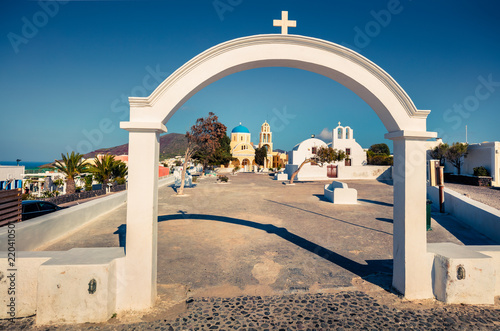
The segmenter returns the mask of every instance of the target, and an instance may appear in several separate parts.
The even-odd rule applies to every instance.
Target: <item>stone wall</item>
[[[492,177],[486,176],[479,176],[479,177],[467,175],[458,175],[447,173],[445,173],[445,182],[461,184],[477,186],[491,186],[492,182]]]

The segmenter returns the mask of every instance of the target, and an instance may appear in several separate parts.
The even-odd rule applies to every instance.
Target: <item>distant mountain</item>
[[[187,146],[187,139],[184,134],[174,133],[170,133],[160,136],[160,160],[167,159],[179,155],[184,156]],[[91,152],[84,155],[84,158],[93,158],[99,154],[124,155],[128,155],[128,143],[122,145],[106,148],[102,148]],[[40,167],[49,167],[53,166],[53,162],[42,166]]]
[[[174,133],[170,133],[160,136],[160,160],[177,156],[178,155],[184,155],[187,147],[187,139],[184,134]],[[86,154],[83,156],[86,158],[93,158],[99,154],[124,155],[128,155],[128,144],[129,143],[117,146],[108,148],[102,148]]]
[[[287,152],[281,149],[275,149],[272,151],[281,153],[285,153]]]

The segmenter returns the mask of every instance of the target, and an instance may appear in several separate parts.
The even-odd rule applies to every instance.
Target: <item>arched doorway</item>
[[[251,165],[250,161],[247,159],[243,159],[242,164],[243,171],[247,172],[250,171]]]
[[[129,185],[127,211],[127,252],[124,270],[126,280],[121,291],[122,309],[143,309],[152,306],[156,295],[157,188],[157,169],[159,150],[159,134],[168,131],[164,125],[189,98],[209,84],[233,73],[260,67],[292,67],[317,73],[339,82],[357,94],[375,111],[388,131],[385,137],[394,141],[394,165],[393,169],[394,187],[393,286],[409,299],[432,298],[430,260],[426,251],[425,212],[426,189],[425,156],[424,142],[429,138],[437,137],[435,133],[426,132],[426,118],[430,111],[418,110],[406,93],[391,76],[375,64],[359,54],[345,47],[320,39],[294,35],[278,35],[273,34],[246,37],[233,40],[214,46],[186,63],[170,76],[147,98],[130,97],[130,122],[121,122],[121,128],[129,131]]]

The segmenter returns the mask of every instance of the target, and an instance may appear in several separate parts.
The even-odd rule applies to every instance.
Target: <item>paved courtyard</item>
[[[172,187],[161,187],[159,194],[158,253],[158,286],[160,299],[157,307],[147,314],[121,316],[97,328],[123,328],[226,329],[237,327],[244,329],[272,329],[391,328],[416,328],[421,329],[444,328],[499,329],[499,305],[487,307],[465,306],[447,306],[433,300],[407,302],[391,290],[392,262],[392,185],[375,181],[345,181],[352,187],[357,189],[359,204],[354,206],[333,205],[323,198],[323,182],[305,182],[290,186],[273,181],[269,175],[240,173],[225,184],[217,184],[213,178],[199,180],[196,187],[186,189],[187,196],[177,197]],[[125,207],[121,207],[66,238],[43,249],[48,250],[65,250],[75,247],[105,247],[125,245]],[[428,232],[428,242],[448,242],[471,244],[495,244],[491,240],[457,223],[452,218],[433,215],[432,230]],[[30,325],[31,320],[18,321],[18,327]]]

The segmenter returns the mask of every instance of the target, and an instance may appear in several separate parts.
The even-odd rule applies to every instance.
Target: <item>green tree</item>
[[[99,158],[96,156],[94,159],[94,165],[90,166],[90,171],[92,172],[94,177],[97,182],[102,184],[104,189],[112,177],[113,169],[115,161],[113,155],[106,154]]]
[[[432,159],[439,160],[440,160],[441,163],[445,158],[446,153],[449,148],[449,145],[445,143],[440,143],[440,144],[430,151],[430,156]]]
[[[306,163],[315,163],[320,166],[322,166],[326,163],[338,162],[344,160],[347,156],[344,151],[335,149],[331,147],[319,147],[316,154],[309,158],[304,160],[296,171],[292,175],[290,181],[292,185],[295,178],[302,168]]]
[[[371,146],[367,152],[367,164],[372,165],[393,165],[393,159],[390,155],[390,150],[386,143],[381,143],[379,144],[375,144]]]
[[[260,166],[264,166],[265,160],[267,157],[267,150],[266,146],[262,146],[261,148],[255,148],[255,162]]]
[[[63,186],[64,182],[64,180],[60,178],[58,178],[54,180],[53,183],[56,188],[58,188],[62,186]]]
[[[201,149],[195,152],[192,157],[192,160],[196,162],[197,161],[202,164],[204,169],[208,166],[213,166],[228,165],[233,159],[230,148],[231,139],[225,134],[219,141],[219,147],[212,151],[204,149]]]
[[[390,155],[390,150],[387,144],[383,143],[379,143],[381,144],[375,144],[370,146],[369,151],[373,152],[375,154]]]
[[[107,154],[100,158],[96,157],[94,160],[95,165],[91,166],[90,169],[96,181],[102,184],[104,189],[108,183],[115,180],[119,183],[123,183],[125,181],[125,177],[128,173],[128,169],[126,164],[119,160],[115,160],[115,156]]]
[[[55,160],[55,167],[60,171],[66,175],[66,193],[71,194],[75,193],[75,182],[74,180],[76,176],[86,171],[87,169],[87,164],[83,158],[83,154],[75,153],[74,151],[70,153],[72,154],[66,153],[66,155],[61,154],[62,160],[63,161]]]
[[[115,182],[120,185],[125,184],[126,180],[125,178],[128,174],[128,168],[126,164],[120,160],[115,160],[113,165],[112,172],[112,177]]]
[[[228,166],[230,162],[234,160],[234,159],[231,153],[230,145],[231,141],[229,137],[225,134],[219,142],[220,146],[213,153],[210,157],[209,160],[208,164],[210,165],[217,166],[222,166],[220,165]]]
[[[86,175],[84,179],[85,181],[85,191],[92,191],[93,176],[91,173],[90,175]]]
[[[219,122],[217,117],[214,113],[210,112],[206,118],[198,118],[195,125],[192,126],[190,131],[185,133],[188,142],[185,154],[183,167],[181,175],[181,185],[176,193],[181,196],[183,193],[185,182],[185,176],[188,162],[190,161],[192,157],[197,151],[202,150],[208,155],[211,155],[220,145],[220,141],[226,134],[227,127]]]
[[[463,157],[467,154],[468,144],[466,143],[461,143],[457,142],[447,149],[444,156],[457,170],[458,174],[462,173],[461,172],[461,168],[463,164]]]

